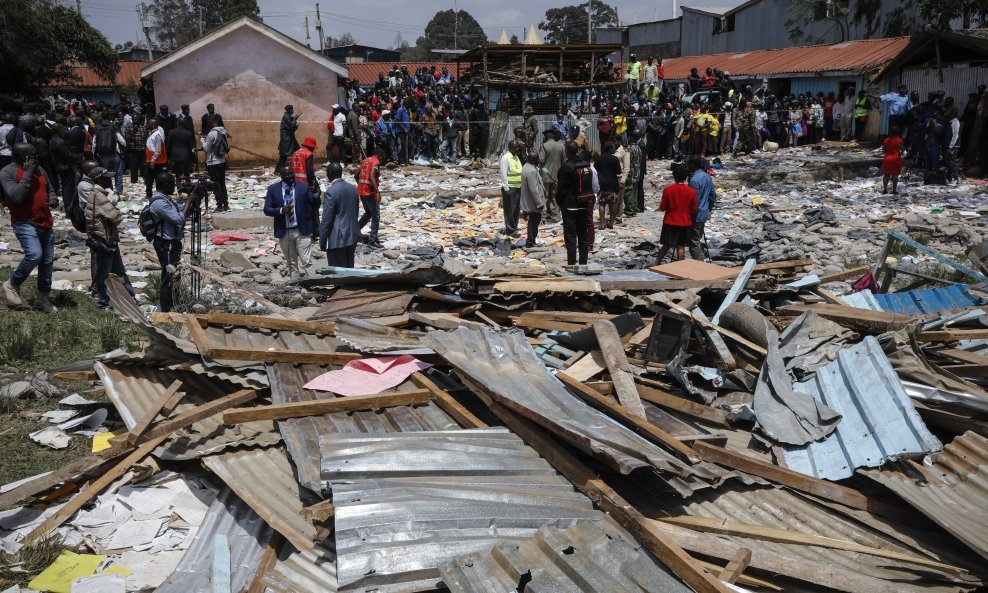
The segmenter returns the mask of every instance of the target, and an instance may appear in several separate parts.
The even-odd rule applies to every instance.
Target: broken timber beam
[[[111,484],[122,476],[135,464],[149,454],[170,435],[164,435],[151,439],[143,444],[103,475],[91,482],[54,514],[28,534],[20,543],[27,545],[44,538],[72,516],[94,497],[98,495]]]
[[[720,306],[711,319],[712,324],[718,325],[720,317],[723,313],[731,304],[735,303],[747,284],[753,274],[756,263],[756,259],[748,259],[731,288],[723,300]]]
[[[776,312],[785,315],[800,315],[807,311],[812,311],[818,315],[853,330],[865,333],[879,334],[888,331],[896,331],[918,320],[915,317],[892,313],[831,304],[815,304],[811,305],[793,304],[777,308]]]
[[[265,420],[280,420],[333,413],[375,409],[407,405],[423,404],[430,402],[431,394],[426,388],[388,393],[304,401],[229,410],[223,414],[223,424],[237,424]]]
[[[601,320],[593,323],[593,329],[617,395],[621,405],[631,413],[643,419],[647,418],[635,385],[630,365],[627,359],[621,339],[613,323],[606,320]]]
[[[919,332],[916,336],[917,340],[921,342],[950,342],[962,340],[981,339],[988,339],[988,329],[955,329]]]
[[[178,431],[188,427],[195,423],[224,411],[232,407],[243,404],[256,398],[258,394],[253,390],[242,390],[187,410],[171,419],[163,421],[142,436],[139,441],[155,440],[161,437],[167,437]]]
[[[724,427],[730,427],[730,417],[727,412],[688,400],[645,385],[639,384],[637,388],[639,394],[642,399],[661,407],[665,408]]]
[[[416,372],[411,377],[412,382],[417,386],[430,392],[435,403],[455,421],[465,428],[486,428],[488,425],[477,417],[445,390],[441,389],[433,380],[421,372]]]
[[[841,281],[853,278],[858,278],[871,271],[870,266],[865,265],[852,268],[837,273],[824,275],[819,277],[821,285],[832,282]]]
[[[335,331],[333,322],[322,323],[299,321],[292,319],[284,319],[262,316],[239,315],[219,312],[213,312],[197,317],[203,325],[223,325],[250,328],[256,328],[317,334],[322,335],[330,335]]]
[[[164,412],[164,409],[172,399],[177,396],[182,385],[181,380],[175,380],[157,399],[138,422],[128,433],[126,439],[129,445],[134,445],[160,413],[166,417],[169,412]]]
[[[612,418],[627,425],[643,437],[672,451],[682,458],[692,463],[698,463],[701,459],[692,449],[670,434],[645,419],[632,414],[623,406],[613,402],[609,399],[586,385],[560,370],[555,376],[570,387],[583,399],[593,407],[603,412]]]
[[[0,494],[0,507],[6,507],[29,497],[34,496],[64,482],[70,481],[83,474],[104,465],[129,452],[134,447],[123,444],[117,444],[109,449],[88,456],[78,460],[49,473],[39,476],[12,489],[7,492]]]
[[[743,548],[738,550],[719,575],[719,578],[726,583],[734,584],[743,572],[748,566],[750,562],[752,554],[750,548]]]

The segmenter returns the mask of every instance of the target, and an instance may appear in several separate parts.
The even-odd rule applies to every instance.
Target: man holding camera
[[[33,303],[34,307],[45,313],[51,313],[56,311],[49,298],[52,281],[54,253],[54,235],[51,208],[58,206],[59,200],[46,173],[38,167],[36,148],[31,144],[19,143],[12,147],[13,162],[0,170],[0,187],[10,215],[11,225],[24,253],[24,257],[11,276],[2,286],[6,301],[13,306],[23,306],[19,288],[34,269],[38,267],[37,293]]]
[[[158,258],[161,269],[160,296],[160,312],[171,312],[173,305],[172,278],[180,261],[185,220],[194,199],[188,200],[183,207],[173,198],[176,188],[175,176],[165,171],[160,171],[154,179],[155,188],[150,201],[150,215],[156,226],[154,237],[152,243]]]
[[[119,249],[119,226],[123,219],[123,215],[115,206],[115,200],[111,200],[109,192],[114,173],[100,166],[94,161],[86,161],[81,165],[82,177],[78,187],[80,201],[85,213],[87,240],[94,262],[93,287],[97,295],[98,307],[104,310],[109,308],[109,299],[106,288],[106,280],[111,273],[121,278],[128,293],[136,300],[136,294],[129,280]]]

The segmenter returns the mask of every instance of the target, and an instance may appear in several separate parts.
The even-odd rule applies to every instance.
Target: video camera
[[[205,175],[199,175],[191,177],[183,182],[178,188],[178,193],[187,194],[191,197],[201,198],[206,196],[209,191],[215,191],[217,186],[215,182]]]

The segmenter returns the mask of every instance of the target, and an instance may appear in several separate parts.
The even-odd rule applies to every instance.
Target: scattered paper
[[[51,410],[43,413],[42,416],[52,423],[59,424],[66,422],[78,414],[78,410]]]
[[[56,593],[72,593],[72,582],[80,577],[93,575],[103,560],[103,556],[86,554],[77,554],[67,550],[63,550],[53,563],[36,577],[28,584],[29,588]]]
[[[108,411],[104,408],[100,408],[91,414],[70,420],[59,425],[58,427],[63,430],[77,429],[82,430],[94,430],[102,425],[105,421],[108,415]]]
[[[92,576],[79,578],[72,582],[71,589],[71,593],[126,593],[126,577],[122,575],[109,573],[103,573]]]
[[[28,435],[34,442],[55,449],[63,449],[68,447],[71,437],[62,430],[56,427],[48,427],[32,433]]]
[[[98,403],[94,401],[89,400],[83,397],[78,394],[74,393],[64,398],[58,402],[60,405],[69,406],[79,406],[92,405]]]
[[[344,396],[367,395],[376,394],[401,384],[412,374],[433,366],[408,355],[402,355],[350,361],[343,369],[324,373],[306,384],[303,388],[321,391],[328,391]]]
[[[122,432],[104,432],[102,433],[98,433],[93,436],[92,452],[96,453],[108,449],[112,446],[110,442],[112,439],[126,433]]]
[[[104,545],[105,549],[110,550],[116,550],[130,548],[149,543],[156,538],[164,523],[163,518],[143,521],[131,521],[124,523],[115,531],[110,539]]]

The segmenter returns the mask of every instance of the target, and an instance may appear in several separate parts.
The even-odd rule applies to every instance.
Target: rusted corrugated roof
[[[424,332],[409,330],[404,330],[382,325],[371,320],[348,318],[343,317],[336,320],[335,327],[335,336],[348,346],[360,352],[379,353],[423,350],[420,338],[424,336]],[[423,353],[432,354],[431,350],[425,349]]]
[[[245,348],[259,350],[284,350],[326,352],[334,352],[343,343],[329,336],[282,330],[282,331],[234,326],[209,325],[204,330],[210,344],[215,347]]]
[[[424,67],[439,69],[446,65],[448,71],[456,76],[456,63],[434,62],[365,62],[363,63],[349,63],[345,64],[351,79],[358,81],[361,86],[373,86],[379,79],[379,74],[384,74],[386,82],[388,74],[395,64],[400,68],[406,66],[410,74],[414,74],[417,69]]]
[[[336,290],[330,298],[325,301],[308,321],[321,322],[333,320],[341,316],[356,318],[372,318],[404,314],[415,295],[414,292],[403,291],[371,290],[359,288],[348,288],[344,287]]]
[[[926,515],[983,557],[988,559],[988,440],[973,432],[968,432],[956,438],[939,453],[930,455],[928,463],[921,464],[913,462],[904,465],[905,472],[889,471],[868,471],[867,475],[887,486],[918,510]]]
[[[175,410],[176,414],[239,390],[241,386],[220,379],[208,373],[166,370],[142,364],[119,364],[104,362],[94,366],[110,398],[128,429],[133,428],[152,408],[173,381],[182,380],[182,389],[187,395]],[[231,447],[257,445],[268,446],[278,443],[281,439],[272,421],[257,421],[226,427],[219,414],[200,421],[174,435],[155,454],[164,459],[189,460]]]
[[[697,489],[717,485],[732,474],[714,464],[700,463],[692,465],[683,461],[595,409],[568,391],[564,385],[547,371],[522,333],[515,331],[496,333],[488,329],[480,330],[460,328],[450,332],[430,331],[422,340],[424,345],[432,348],[455,367],[457,371],[484,388],[501,403],[526,416],[625,474],[641,468],[650,468],[682,495],[687,496]]]
[[[303,494],[296,479],[290,460],[282,447],[272,447],[267,449],[255,449],[222,454],[204,458],[203,463],[236,493],[275,530],[299,550],[310,550],[315,546],[317,530],[314,524],[302,515],[303,508],[319,500],[309,494],[304,502],[302,498]]]
[[[873,336],[867,336],[862,342],[839,352],[836,360],[818,369],[810,380],[793,385],[796,392],[809,394],[842,415],[835,431],[823,440],[800,447],[785,446],[784,451],[785,463],[790,469],[822,479],[838,480],[852,476],[856,467],[878,467],[890,460],[919,456],[942,448],[941,444],[927,428],[912,404],[892,366],[878,342]]]
[[[443,583],[452,593],[502,593],[522,590],[540,592],[557,591],[571,593],[623,592],[628,593],[686,593],[692,590],[677,579],[629,534],[606,516],[602,521],[581,521],[566,529],[543,527],[536,532],[532,539],[516,544],[500,544],[491,551],[463,555],[440,567]]]
[[[763,50],[741,53],[729,53],[671,58],[663,61],[666,80],[684,80],[689,76],[691,68],[696,67],[700,72],[709,67],[729,72],[732,77],[739,78],[804,73],[845,72],[864,72],[876,71],[903,51],[908,43],[909,37],[890,38],[852,41],[829,45],[818,45],[772,50]]]
[[[306,487],[316,492],[321,491],[319,438],[323,435],[334,433],[352,434],[359,433],[388,433],[433,430],[445,430],[457,428],[457,424],[435,404],[431,402],[423,405],[390,407],[379,410],[329,414],[277,421],[288,451],[297,467],[299,481]],[[304,385],[316,377],[328,371],[340,367],[313,365],[294,365],[285,363],[267,365],[272,401],[277,404],[335,398],[335,394],[304,389]],[[413,387],[407,383],[398,389]]]
[[[580,520],[600,520],[602,513],[520,438],[504,428],[381,435],[327,435],[323,440],[323,476],[332,488],[335,513],[335,533],[338,576],[341,590],[407,592],[436,588],[440,582],[438,566],[461,554],[487,550],[499,543],[524,541],[545,525],[565,528]]]
[[[120,68],[115,80],[115,84],[96,73],[93,68],[82,65],[71,66],[72,79],[52,82],[50,86],[58,88],[62,87],[83,88],[108,88],[139,82],[141,69],[151,62],[134,60],[136,61],[118,61]]]
[[[264,593],[332,593],[337,591],[335,555],[330,539],[310,550],[299,551],[287,541],[283,544],[277,560],[272,568],[262,576],[260,582],[264,587]]]

